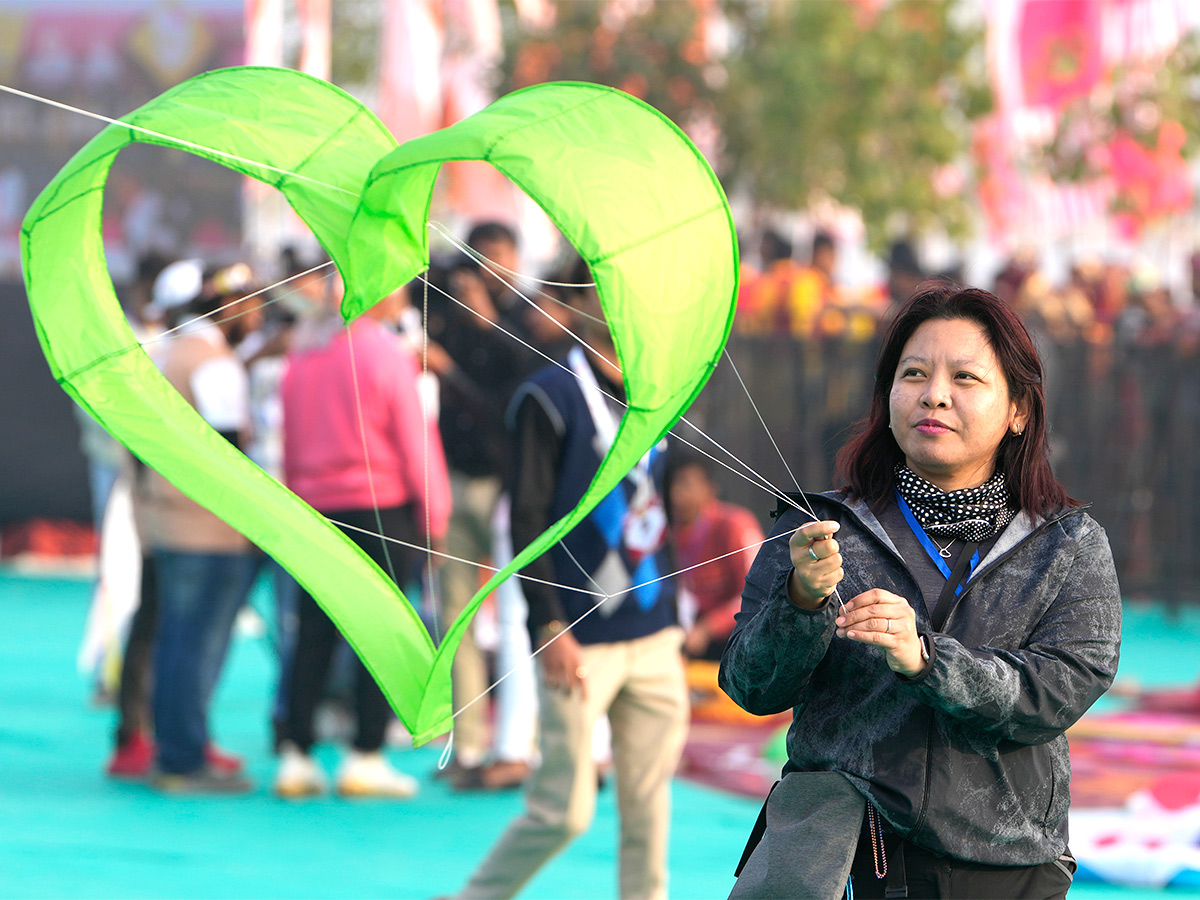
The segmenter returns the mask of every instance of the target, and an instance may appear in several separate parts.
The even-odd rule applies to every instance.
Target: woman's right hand
[[[793,570],[788,583],[789,598],[794,605],[807,609],[816,609],[833,592],[844,576],[839,546],[833,535],[841,527],[837,521],[828,520],[809,523],[798,528],[791,537],[789,547]]]

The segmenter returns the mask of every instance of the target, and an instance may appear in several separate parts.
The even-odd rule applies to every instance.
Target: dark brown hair
[[[997,452],[997,468],[1004,473],[1010,493],[1022,511],[1043,517],[1075,504],[1053,473],[1050,464],[1042,364],[1030,335],[1013,310],[993,293],[948,282],[926,282],[903,305],[886,330],[876,362],[873,395],[868,416],[859,422],[854,435],[839,451],[836,461],[836,482],[850,494],[871,503],[885,500],[894,486],[894,467],[905,458],[890,429],[889,395],[904,346],[920,325],[929,320],[967,320],[982,326],[1005,375],[1010,399],[1028,407],[1028,418],[1021,436],[1006,432]]]

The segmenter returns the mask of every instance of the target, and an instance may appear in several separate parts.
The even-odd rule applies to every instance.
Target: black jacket
[[[793,722],[787,737],[788,771],[841,771],[872,801],[891,825],[916,845],[953,857],[993,865],[1036,865],[1055,859],[1066,847],[1070,768],[1065,731],[1105,692],[1117,671],[1122,603],[1105,531],[1080,507],[1036,523],[1022,513],[1004,530],[949,611],[942,632],[934,633],[915,579],[867,504],[831,494],[809,496],[819,519],[837,520],[845,577],[838,590],[843,601],[871,588],[884,588],[909,599],[916,612],[917,631],[929,635],[932,659],[922,676],[910,680],[891,672],[878,649],[835,636],[836,603],[830,602],[810,613],[788,602],[786,584],[792,568],[786,536],[811,517],[795,510],[784,511],[747,577],[741,610],[721,664],[720,685],[740,706],[762,716],[793,708]]]

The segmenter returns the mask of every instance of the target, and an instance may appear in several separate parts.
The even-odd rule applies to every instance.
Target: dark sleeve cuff
[[[794,571],[794,567],[788,567],[782,571],[782,577],[773,587],[772,593],[779,596],[789,608],[800,614],[812,616],[825,614],[829,609],[833,594],[827,595],[819,605],[811,609],[799,606],[791,601],[788,585],[791,575]]]
[[[932,670],[937,658],[937,647],[932,634],[927,632],[920,632],[917,637],[923,638],[929,654],[926,666],[918,675],[911,677],[903,675],[900,673],[894,673],[898,679],[906,683],[913,684],[920,683],[928,677]]]

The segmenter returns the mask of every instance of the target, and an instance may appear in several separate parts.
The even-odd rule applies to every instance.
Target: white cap
[[[191,302],[200,294],[203,283],[204,263],[199,259],[187,259],[172,263],[164,268],[155,279],[152,290],[152,300],[148,307],[148,312],[161,315],[170,310]]]

